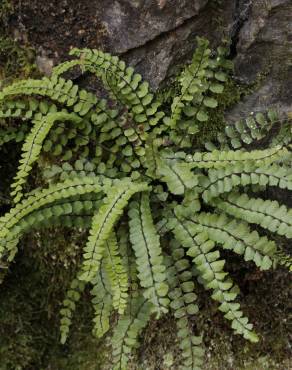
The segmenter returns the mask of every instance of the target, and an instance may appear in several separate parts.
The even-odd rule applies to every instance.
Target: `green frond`
[[[248,162],[255,166],[260,167],[269,165],[271,163],[276,161],[285,156],[288,152],[287,146],[282,145],[278,145],[278,146],[262,150],[245,151],[241,150],[233,151],[232,150],[226,151],[222,151],[214,150],[211,152],[198,152],[193,155],[187,155],[185,159],[194,168],[219,168],[239,163],[243,165],[246,162]]]
[[[292,272],[292,257],[291,255],[286,253],[284,250],[280,249],[278,249],[274,257],[274,259],[276,263],[289,269],[290,272]]]
[[[158,175],[160,175],[162,181],[166,183],[170,192],[177,195],[185,193],[188,189],[193,189],[198,183],[198,176],[194,175],[194,174],[186,163],[169,163],[166,161],[160,160],[157,172]]]
[[[265,137],[274,125],[275,123],[279,122],[279,118],[276,111],[270,110],[265,114],[260,112],[243,119],[237,121],[233,124],[227,124],[223,133],[219,133],[217,136],[217,139],[220,145],[220,150],[230,150],[230,148],[238,149],[244,147],[245,145],[249,145],[262,139]],[[214,149],[217,147],[213,145],[212,148]],[[208,148],[211,148],[208,142]]]
[[[81,121],[80,117],[73,113],[69,113],[65,111],[62,112],[50,113],[46,116],[37,121],[36,117],[33,121],[34,125],[31,131],[26,137],[25,141],[22,148],[22,153],[19,166],[18,171],[14,179],[14,183],[10,186],[14,189],[11,194],[14,198],[14,202],[16,203],[22,199],[23,193],[23,187],[26,181],[26,178],[29,174],[32,168],[33,163],[38,160],[45,139],[51,129],[56,121],[71,121],[77,123]]]
[[[270,231],[289,238],[292,238],[292,210],[283,205],[280,205],[277,201],[265,200],[258,198],[250,198],[245,194],[232,193],[225,198],[221,199],[216,199],[214,202],[218,208],[237,218],[242,219],[250,223],[257,224]]]
[[[80,61],[78,60],[69,60],[71,61],[66,61],[55,66],[52,70],[51,76],[54,77],[58,77],[65,73],[76,66],[78,66],[80,65]]]
[[[196,225],[198,232],[207,232],[209,237],[212,241],[222,245],[223,249],[231,250],[239,255],[243,255],[245,260],[248,261],[252,260],[260,269],[265,270],[270,269],[273,263],[273,258],[276,251],[276,245],[274,241],[270,240],[266,237],[259,236],[258,232],[249,228],[248,223],[229,218],[226,214],[223,213],[219,215],[215,214],[201,212],[193,215],[192,217],[189,216],[185,218]]]
[[[81,49],[71,49],[70,54],[80,58],[81,68],[86,71],[89,71],[95,74],[99,77],[102,77],[105,87],[112,91],[112,95],[119,100],[122,104],[126,106],[137,124],[143,123],[144,131],[148,131],[150,127],[156,125],[164,115],[164,113],[158,110],[160,103],[154,100],[154,95],[150,92],[148,82],[143,82],[141,75],[134,73],[134,69],[131,67],[126,67],[125,63],[115,56],[103,52],[99,50]]]
[[[28,96],[21,99],[17,98],[12,99],[6,98],[0,101],[0,118],[20,118],[23,120],[31,120],[36,113],[47,114],[48,112],[52,112],[57,110],[56,106],[44,100],[38,100],[30,96]]]
[[[233,166],[227,166],[223,169],[213,170],[208,170],[208,176],[204,176],[200,177],[200,189],[198,189],[202,194],[204,201],[208,202],[213,199],[224,193],[228,193],[238,186],[256,185],[267,186],[278,186],[283,189],[292,190],[292,181],[288,175],[286,169],[276,165],[271,165],[267,167],[256,167],[250,164],[238,164]]]
[[[60,322],[61,342],[63,344],[65,343],[68,337],[69,332],[72,321],[72,317],[75,310],[77,302],[78,302],[85,287],[85,284],[76,278],[74,278],[71,283],[68,291],[62,305],[62,309],[60,311],[61,318]]]
[[[97,104],[97,97],[94,95],[84,90],[79,90],[78,86],[73,84],[72,80],[64,80],[63,78],[53,77],[51,79],[44,77],[43,79],[37,80],[30,79],[16,82],[4,88],[0,93],[0,103],[5,100],[15,96],[29,95],[30,96],[41,96],[49,98],[53,101],[66,105],[68,107],[73,107],[74,112],[83,117],[87,112]]]
[[[111,341],[112,347],[112,352],[113,370],[127,370],[129,358],[131,351],[139,346],[139,340],[138,336],[145,327],[150,319],[152,308],[151,303],[143,298],[139,297],[140,298],[132,298],[132,302],[130,303],[131,311],[129,311],[123,316],[119,318],[117,326],[115,327],[113,336]]]
[[[128,277],[129,289],[132,295],[138,294],[138,288],[139,290],[138,283],[137,270],[135,257],[130,241],[130,237],[128,228],[124,225],[120,225],[117,231],[117,235],[120,254],[121,254],[122,262],[124,268]]]
[[[93,321],[94,325],[93,329],[93,333],[97,338],[101,338],[110,328],[110,318],[112,311],[113,306],[112,299],[112,293],[110,289],[110,283],[103,269],[100,269],[94,280],[92,281],[93,287],[91,291],[91,295],[93,296],[92,301],[91,300],[94,310],[94,316]]]
[[[226,51],[224,48],[218,48],[217,55],[214,59],[211,56],[211,52],[208,41],[202,38],[197,37],[197,47],[191,62],[182,72],[178,79],[180,83],[180,93],[174,97],[171,107],[171,116],[164,119],[164,123],[171,128],[170,138],[173,142],[181,147],[191,147],[192,143],[190,137],[198,132],[201,124],[209,120],[209,110],[216,108],[218,104],[217,95],[222,93],[224,89],[224,84],[228,79],[226,71],[232,69],[232,63],[226,61],[225,57]]]
[[[167,311],[168,300],[166,297],[168,290],[166,279],[165,267],[163,264],[163,260],[159,237],[154,226],[149,202],[149,198],[147,194],[143,194],[138,201],[131,202],[129,212],[130,239],[136,256],[136,262],[140,284],[144,289],[143,293],[144,297],[152,303],[157,311],[158,315]]]
[[[9,142],[14,141],[17,143],[23,141],[25,137],[27,130],[27,126],[28,125],[24,124],[19,127],[20,128],[9,127],[5,129],[0,129],[0,147]]]
[[[28,222],[31,226],[36,220],[39,217],[45,218],[45,212],[41,217],[39,213],[35,213],[36,219],[33,213],[43,207],[50,205],[59,200],[69,198],[76,195],[91,193],[98,193],[102,191],[102,189],[97,178],[83,177],[82,179],[78,178],[53,185],[46,189],[38,190],[28,194],[27,198],[24,199],[13,208],[10,211],[0,218],[0,255],[2,256],[5,251],[11,252],[15,247],[15,240],[25,227]],[[26,216],[30,216],[28,220],[21,222]]]
[[[133,183],[127,179],[122,181],[117,181],[115,185],[109,187],[106,191],[107,197],[97,214],[93,218],[88,241],[84,249],[82,270],[83,272],[79,279],[90,282],[92,280],[99,269],[101,260],[102,260],[104,253],[105,243],[109,236],[115,224],[119,219],[123,213],[123,209],[127,206],[129,200],[135,193],[139,192],[148,191],[148,186],[144,183],[139,184],[137,183]]]
[[[123,314],[127,305],[128,293],[128,278],[127,273],[122,262],[117,241],[116,236],[113,231],[108,238],[105,243],[105,259],[104,266],[107,272],[110,283],[113,296],[112,300],[113,307],[117,310],[119,314]]]
[[[169,221],[169,226],[172,230],[176,239],[183,247],[187,249],[187,255],[191,257],[206,288],[214,290],[211,297],[220,304],[218,309],[223,312],[225,318],[231,321],[231,325],[234,331],[252,342],[258,342],[258,337],[252,330],[252,326],[246,317],[244,317],[239,304],[234,302],[238,293],[236,287],[231,279],[223,269],[225,261],[220,259],[220,255],[218,250],[214,250],[215,244],[209,237],[207,232],[198,232],[196,225],[189,222],[181,220],[175,216]]]
[[[193,335],[193,326],[189,316],[195,315],[199,310],[199,309],[196,303],[197,296],[195,292],[195,286],[191,269],[190,263],[183,249],[177,246],[175,242],[172,242],[172,256],[170,259],[170,265],[167,270],[167,274],[170,291],[169,289],[170,307],[176,321],[178,331],[177,334],[182,355],[183,361],[181,369],[186,370],[201,369],[203,364],[204,355],[204,351],[202,347],[202,337]]]

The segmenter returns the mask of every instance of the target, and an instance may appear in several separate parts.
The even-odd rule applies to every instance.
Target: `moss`
[[[64,346],[59,343],[59,317],[58,313],[67,288],[75,272],[76,264],[80,256],[82,234],[59,232],[40,233],[32,238],[28,237],[23,241],[21,250],[17,258],[17,262],[7,275],[1,288],[2,292],[2,298],[0,304],[0,370],[32,370],[39,369],[66,370],[99,369],[102,362],[103,351],[101,345],[90,333],[92,315],[93,315],[89,302],[90,296],[87,291],[83,297],[76,313],[71,336],[68,343]]]
[[[5,0],[1,2],[0,9],[0,75],[1,85],[6,84],[17,78],[26,78],[32,74],[36,69],[34,62],[35,57],[33,49],[28,45],[22,46],[17,42],[13,40],[8,29],[8,21],[14,11],[13,4],[10,0]]]
[[[28,47],[22,47],[10,37],[2,36],[4,37],[0,37],[0,79],[3,80],[2,83],[6,84],[19,77],[26,78],[32,74],[36,69],[34,62],[34,52],[32,48]]]

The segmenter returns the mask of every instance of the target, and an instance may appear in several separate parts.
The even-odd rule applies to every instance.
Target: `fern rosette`
[[[195,317],[200,311],[196,288],[199,283],[206,289],[235,332],[251,342],[257,342],[259,337],[238,303],[239,289],[225,265],[229,263],[222,258],[223,249],[241,256],[244,261],[252,262],[257,269],[266,270],[282,265],[291,269],[291,257],[275,242],[280,238],[292,238],[291,209],[275,200],[260,197],[271,187],[292,191],[291,154],[291,127],[288,120],[279,120],[274,112],[260,113],[225,127],[215,143],[205,142],[206,151],[196,144],[201,131],[219,105],[232,65],[226,58],[227,51],[220,47],[214,57],[206,40],[198,38],[198,46],[191,62],[179,75],[178,84],[170,105],[151,92],[149,84],[117,57],[98,50],[73,49],[70,54],[76,58],[55,67],[51,77],[16,82],[0,91],[0,118],[14,120],[18,125],[0,131],[0,145],[23,141],[21,158],[11,189],[11,209],[0,218],[0,256],[7,263],[14,260],[20,238],[32,229],[55,227],[69,227],[88,231],[88,238],[80,254],[82,259],[65,297],[61,311],[61,343],[66,342],[77,303],[89,287],[94,314],[92,334],[101,339],[111,328],[111,317],[118,317],[112,339],[112,369],[127,370],[131,351],[139,345],[139,336],[151,318],[157,320],[165,314],[173,315],[178,328],[177,335],[181,352],[180,369],[201,369],[204,361],[203,335],[195,333]],[[100,79],[108,93],[108,99],[101,99],[61,76],[73,68],[92,73]],[[31,175],[35,166],[40,176],[37,182]],[[273,130],[273,140],[263,140]],[[36,182],[42,186],[34,189]]]

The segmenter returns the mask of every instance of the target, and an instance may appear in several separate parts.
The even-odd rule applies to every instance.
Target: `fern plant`
[[[61,342],[65,343],[77,304],[85,288],[90,287],[94,311],[93,332],[99,339],[109,331],[112,314],[116,313],[119,317],[112,336],[112,369],[126,369],[131,351],[138,346],[140,333],[151,318],[158,319],[167,313],[172,314],[177,324],[177,332],[181,355],[181,369],[202,369],[204,354],[202,334],[195,334],[191,318],[199,312],[196,289],[198,283],[204,286],[236,333],[255,343],[259,339],[236,299],[239,293],[239,288],[225,269],[225,261],[221,256],[221,250],[228,250],[255,264],[255,269],[268,270],[281,264],[291,269],[291,258],[274,241],[274,236],[292,238],[292,211],[274,200],[261,199],[262,191],[271,186],[292,191],[291,156],[291,127],[288,121],[280,121],[274,112],[252,116],[233,125],[229,124],[214,143],[205,143],[207,151],[195,145],[201,130],[217,107],[232,65],[226,58],[226,50],[220,46],[214,56],[206,39],[198,38],[196,51],[190,64],[185,67],[178,78],[179,86],[170,106],[160,100],[150,91],[149,84],[117,57],[97,50],[73,49],[70,54],[76,58],[55,67],[50,78],[18,81],[0,91],[0,118],[10,123],[9,129],[4,124],[0,132],[0,145],[10,141],[23,142],[21,158],[11,189],[11,209],[0,218],[0,255],[5,266],[15,258],[19,241],[23,234],[36,229],[52,227],[69,227],[88,230],[88,239],[82,251],[82,260],[77,273],[66,294],[61,311]],[[83,73],[92,73],[101,80],[108,93],[108,99],[103,99],[81,88],[70,80],[61,77],[73,68],[80,68]],[[36,186],[30,175],[36,165],[40,175]],[[273,140],[262,140],[273,129]]]

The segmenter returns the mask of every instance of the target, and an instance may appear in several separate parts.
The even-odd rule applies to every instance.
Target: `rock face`
[[[258,87],[254,93],[250,96],[231,113],[236,118],[245,113],[251,111],[263,110],[271,105],[275,105],[279,111],[288,113],[292,111],[292,2],[288,0],[257,0],[250,2],[248,13],[246,20],[238,35],[238,41],[236,45],[235,72],[238,79],[244,83],[253,83],[258,79]]]
[[[292,76],[291,71],[292,49],[292,0],[131,0],[85,0],[78,2],[71,0],[54,0],[40,5],[38,0],[24,0],[20,2],[15,0],[16,13],[10,23],[12,32],[19,37],[27,38],[36,49],[42,60],[52,60],[56,63],[65,59],[68,51],[72,46],[99,48],[121,56],[138,70],[151,84],[154,89],[159,87],[177,64],[185,62],[190,56],[195,46],[195,36],[206,36],[213,46],[218,45],[223,37],[232,38],[231,55],[235,62],[235,77],[242,83],[256,83],[256,91],[230,112],[228,116],[232,120],[251,111],[262,110],[271,105],[277,105],[282,112],[292,112]],[[42,69],[46,68],[42,62]]]

